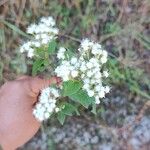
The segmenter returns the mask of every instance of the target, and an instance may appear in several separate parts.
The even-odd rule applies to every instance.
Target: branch
[[[0,2],[0,6],[4,5],[5,3],[9,1],[10,0],[4,0]]]

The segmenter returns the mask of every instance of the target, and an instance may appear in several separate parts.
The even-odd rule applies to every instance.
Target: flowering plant
[[[55,68],[53,68],[53,74],[57,75],[57,76],[62,78],[63,83],[59,86],[48,87],[48,88],[42,90],[40,95],[39,100],[35,107],[33,111],[34,116],[40,121],[43,121],[47,119],[52,115],[56,115],[61,124],[63,124],[67,115],[71,116],[75,113],[79,115],[78,109],[81,105],[87,108],[92,105],[92,112],[96,114],[96,104],[100,104],[100,99],[104,98],[106,93],[109,93],[110,89],[109,86],[105,85],[105,80],[109,75],[108,71],[106,67],[107,57],[107,51],[105,51],[101,45],[88,39],[83,39],[78,49],[78,53],[70,56],[67,49],[63,47],[58,47],[58,39],[57,39],[59,32],[58,28],[56,26],[55,20],[51,17],[43,17],[38,24],[34,24],[30,25],[27,29],[27,33],[31,35],[31,39],[25,43],[20,47],[20,52],[26,52],[28,57],[34,59],[32,71],[33,75],[37,74],[38,71],[42,72],[46,69],[51,67],[50,63],[53,63],[53,61],[50,62],[50,55],[56,56],[57,64]]]

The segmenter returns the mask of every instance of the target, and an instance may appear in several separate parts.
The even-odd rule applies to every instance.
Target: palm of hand
[[[22,78],[11,82],[7,83],[1,87],[0,92],[0,143],[1,143],[4,150],[13,150],[18,147],[22,145],[30,139],[37,132],[40,127],[40,123],[36,120],[32,114],[32,111],[33,107],[37,100],[40,90],[41,89],[49,85],[51,81],[55,83],[57,82],[57,79],[52,79],[48,81],[37,78],[25,77]]]

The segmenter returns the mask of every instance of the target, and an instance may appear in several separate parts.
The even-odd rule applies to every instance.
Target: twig
[[[10,0],[4,0],[0,2],[0,6],[1,6]]]
[[[119,132],[123,133],[124,131],[128,131],[132,126],[133,123],[138,124],[142,118],[144,114],[144,113],[150,106],[150,100],[148,100],[144,105],[138,114],[135,118],[133,122],[132,121],[132,125],[131,123],[127,124],[128,125],[124,127],[120,129],[119,128]]]
[[[121,10],[117,20],[117,22],[120,22],[122,18],[125,11],[125,7],[127,6],[128,2],[128,0],[123,0],[123,2]]]
[[[22,15],[23,17],[23,12],[25,8],[26,0],[23,0],[21,5],[20,6],[19,13],[16,20],[16,24],[18,25],[21,21]]]
[[[59,34],[60,37],[63,37],[68,38],[72,40],[80,43],[82,41],[80,39],[73,37],[69,35]]]

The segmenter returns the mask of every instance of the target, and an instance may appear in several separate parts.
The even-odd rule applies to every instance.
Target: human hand
[[[60,78],[54,77],[49,80],[45,80],[35,77],[24,76],[14,81],[11,81],[4,84],[0,89],[0,143],[3,149],[4,150],[13,150],[21,146],[26,143],[29,139],[33,137],[40,127],[40,122],[37,121],[32,114],[32,111],[33,107],[37,101],[41,89],[47,87],[51,84],[57,84],[60,82]]]

